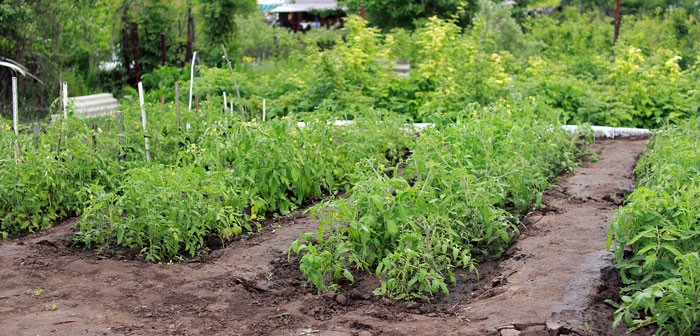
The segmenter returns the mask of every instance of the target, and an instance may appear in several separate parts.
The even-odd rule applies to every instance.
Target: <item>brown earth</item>
[[[544,197],[545,208],[530,215],[525,221],[521,236],[501,261],[484,263],[481,267],[481,279],[475,280],[473,275],[461,272],[450,296],[433,303],[402,303],[374,297],[371,293],[379,281],[367,275],[341,293],[318,295],[304,280],[295,264],[287,261],[286,248],[303,232],[314,230],[318,223],[301,213],[269,222],[258,235],[231,244],[198,260],[172,264],[156,264],[140,261],[127,254],[105,257],[69,246],[75,219],[40,233],[0,242],[0,335],[499,335],[610,335],[612,309],[601,301],[615,297],[618,287],[610,253],[605,248],[607,225],[615,209],[634,185],[631,173],[637,157],[644,147],[644,140],[600,140],[591,148],[599,153],[596,160],[585,164],[575,173],[560,179]]]

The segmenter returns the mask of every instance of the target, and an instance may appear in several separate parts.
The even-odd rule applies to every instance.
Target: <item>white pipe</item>
[[[192,97],[193,87],[194,73],[194,69],[196,57],[196,50],[193,54],[191,65],[191,76],[190,81],[189,96],[188,111],[191,111],[192,107]]]
[[[68,88],[67,83],[65,80],[62,84],[62,93],[63,109],[64,119],[67,119],[67,115],[68,95]]]
[[[598,126],[587,126],[587,127],[575,125],[562,125],[561,128],[572,133],[580,133],[585,132],[586,129],[590,129],[596,137],[609,138],[613,139],[616,138],[622,138],[638,136],[648,136],[652,135],[652,131],[648,129],[618,127]],[[404,125],[418,131],[424,130],[426,128],[435,126],[434,124],[428,123],[414,123],[411,124]],[[337,120],[328,123],[337,126],[345,126],[353,123],[355,121],[349,120]],[[306,127],[307,123],[298,121],[297,126],[301,128]]]
[[[16,137],[18,134],[18,91],[17,78],[13,76],[11,80],[12,92],[12,100],[13,122],[13,126]],[[15,156],[15,164],[18,164],[19,160],[19,146],[16,138],[14,142]]]
[[[13,126],[15,134],[16,135],[18,135],[18,87],[17,80],[16,76],[11,78],[12,92],[12,102],[13,122]]]
[[[147,135],[146,136],[147,130],[147,122],[145,109],[144,104],[144,96],[142,82],[138,82],[138,89],[140,106],[141,112],[142,122],[142,126],[144,134],[145,150],[146,158],[147,162],[151,162],[150,156],[149,139]]]
[[[597,126],[593,126],[587,127],[575,125],[562,125],[563,129],[572,133],[582,133],[586,132],[586,129],[590,129],[594,133],[595,137],[610,138],[612,139],[617,138],[622,138],[638,136],[648,136],[653,135],[651,131],[647,129],[630,128],[620,127]]]

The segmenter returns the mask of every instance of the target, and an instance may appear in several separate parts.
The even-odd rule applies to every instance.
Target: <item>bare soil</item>
[[[71,246],[70,240],[76,218],[43,232],[0,242],[0,335],[561,335],[610,335],[612,309],[602,302],[608,298],[615,298],[619,286],[610,253],[605,250],[607,227],[614,210],[634,186],[632,170],[639,154],[644,149],[644,140],[600,140],[591,148],[599,154],[575,172],[560,179],[543,198],[544,208],[527,217],[520,237],[500,261],[486,262],[480,268],[481,278],[462,271],[449,297],[430,303],[394,302],[371,295],[379,282],[369,274],[341,293],[316,294],[301,275],[296,264],[287,260],[287,247],[303,232],[314,230],[318,223],[303,213],[267,222],[260,233],[193,261],[170,264],[147,263],[128,254],[100,255]]]

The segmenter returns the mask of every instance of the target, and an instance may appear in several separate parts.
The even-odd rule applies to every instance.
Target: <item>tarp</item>
[[[324,0],[320,1],[302,0],[298,0],[294,3],[285,3],[284,5],[274,8],[271,12],[281,13],[298,12],[308,12],[314,10],[329,10],[344,9],[338,6],[337,1],[332,1]]]

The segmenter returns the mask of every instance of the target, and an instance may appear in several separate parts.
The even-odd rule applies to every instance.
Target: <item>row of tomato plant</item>
[[[81,121],[68,121],[51,125],[38,134],[23,129],[19,135],[14,134],[8,121],[0,119],[0,145],[4,149],[0,153],[0,232],[1,238],[26,232],[34,232],[48,227],[54,222],[69,216],[81,214],[85,200],[79,191],[89,183],[98,183],[108,188],[116,183],[115,176],[119,170],[119,166],[114,159],[119,155],[116,149],[110,156],[108,146],[102,146],[104,151],[95,151],[96,132]]]
[[[474,270],[478,261],[499,256],[517,235],[521,216],[533,205],[540,202],[542,193],[557,174],[575,166],[578,152],[575,137],[529,116],[512,114],[509,108],[494,106],[487,108],[473,108],[474,117],[464,121],[428,129],[422,132],[409,159],[400,167],[373,166],[351,190],[352,197],[321,203],[311,210],[321,221],[318,231],[306,233],[290,246],[291,252],[302,255],[299,268],[319,291],[334,289],[344,282],[353,280],[359,272],[375,272],[382,284],[374,292],[395,299],[413,300],[431,297],[440,292],[448,295],[448,286],[456,281],[454,271],[457,267]]]
[[[302,129],[291,118],[281,118],[262,123],[255,120],[244,122],[229,112],[205,103],[201,112],[184,112],[179,126],[174,111],[149,105],[149,133],[141,131],[139,109],[123,105],[123,135],[120,139],[116,117],[96,121],[68,120],[42,125],[41,132],[34,134],[25,125],[17,137],[4,120],[0,140],[5,151],[1,154],[2,176],[0,210],[3,237],[41,230],[66,217],[82,215],[74,241],[88,247],[101,249],[119,246],[138,250],[150,261],[194,256],[202,250],[210,239],[227,240],[244,231],[254,230],[255,222],[268,213],[286,213],[310,200],[345,190],[363,165],[357,165],[362,159],[387,164],[403,156],[413,139],[403,130],[404,124],[399,118],[376,114],[367,119],[359,118],[351,125],[333,127],[324,120],[312,120]],[[146,162],[143,147],[143,135],[150,137],[152,162]],[[19,149],[18,161],[14,159],[13,149],[15,141]]]
[[[64,218],[82,214],[89,195],[82,189],[97,185],[106,190],[112,190],[121,184],[120,174],[126,170],[144,165],[143,135],[138,110],[125,104],[122,138],[118,135],[118,124],[115,116],[99,120],[87,121],[74,118],[71,110],[69,119],[47,122],[19,125],[19,131],[16,136],[9,120],[0,119],[0,169],[0,238],[41,230]],[[213,117],[186,112],[185,116],[195,125],[190,132],[178,132],[175,113],[157,113],[150,115],[157,126],[148,134],[154,141],[154,160],[162,162],[171,162],[177,155],[178,149],[190,140],[198,138],[198,129]]]
[[[621,303],[615,314],[615,326],[625,323],[634,329],[653,324],[658,326],[658,335],[690,335],[700,333],[700,228],[698,224],[700,213],[700,159],[698,153],[698,143],[700,139],[700,119],[694,118],[681,125],[666,128],[655,135],[645,156],[641,158],[635,170],[639,179],[637,189],[627,198],[628,204],[619,209],[611,223],[608,246],[613,245],[617,263],[624,286],[621,292]]]
[[[409,147],[412,138],[401,129],[404,124],[397,119],[388,118],[384,120],[357,120],[351,125],[336,127],[322,121],[309,123],[303,128],[297,127],[297,122],[289,119],[277,119],[263,123],[234,121],[230,119],[222,119],[209,123],[196,140],[187,143],[174,155],[172,164],[155,163],[125,171],[124,180],[115,190],[106,191],[99,185],[87,189],[90,201],[79,224],[75,240],[91,248],[111,248],[118,246],[137,250],[149,260],[159,261],[195,256],[206,249],[210,239],[226,241],[245,231],[253,231],[259,220],[267,213],[286,213],[313,199],[345,190],[364,165],[357,164],[365,160],[387,164],[402,156],[404,149]]]

